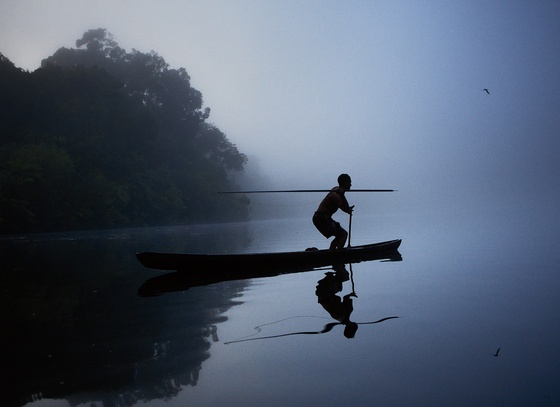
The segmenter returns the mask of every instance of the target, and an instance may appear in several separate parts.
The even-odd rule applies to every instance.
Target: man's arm
[[[349,214],[351,214],[354,206],[350,206],[345,196],[344,191],[345,190],[340,190],[340,192],[338,192],[338,194],[340,198],[340,209],[345,212]]]

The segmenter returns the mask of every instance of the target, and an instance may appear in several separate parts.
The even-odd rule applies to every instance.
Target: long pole
[[[351,236],[352,218],[352,210],[349,215],[349,224],[348,241],[348,247],[352,246],[351,245]]]
[[[217,194],[245,194],[268,193],[300,193],[331,192],[331,190],[325,189],[301,189],[297,190],[260,190],[238,191],[221,191]],[[398,190],[388,189],[353,189],[349,190],[344,191],[346,192],[395,192]]]

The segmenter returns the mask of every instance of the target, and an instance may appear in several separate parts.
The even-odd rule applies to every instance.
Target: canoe
[[[387,261],[401,261],[402,257],[398,250],[401,240],[394,240],[374,244],[350,247],[338,252],[331,252],[327,250],[317,250],[298,252],[286,252],[261,254],[213,255],[160,253],[137,253],[137,257],[145,267],[175,271],[148,279],[138,290],[138,295],[142,297],[148,297],[161,295],[165,293],[188,290],[189,288],[231,281],[258,278],[271,277],[288,274],[312,271],[327,266],[337,269],[342,265],[376,260]]]
[[[228,269],[232,270],[259,269],[313,268],[342,263],[353,263],[366,260],[389,259],[401,257],[397,250],[401,243],[400,239],[389,241],[365,245],[348,247],[339,251],[308,249],[304,251],[240,254],[192,254],[170,253],[140,252],[136,254],[137,259],[147,268],[166,270],[192,271]]]

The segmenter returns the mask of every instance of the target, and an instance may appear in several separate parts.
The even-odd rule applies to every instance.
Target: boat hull
[[[341,263],[352,263],[383,258],[400,257],[397,250],[402,240],[398,239],[373,244],[349,247],[340,251],[318,250],[311,250],[296,252],[261,253],[253,254],[218,254],[220,255],[141,252],[136,254],[139,261],[147,268],[184,271],[191,270],[214,270],[224,268],[232,269],[291,268],[312,268]]]
[[[401,239],[369,245],[351,247],[338,252],[330,252],[326,250],[261,254],[215,255],[195,255],[160,253],[137,253],[138,258],[144,266],[164,270],[177,270],[172,272],[154,277],[146,281],[138,290],[139,297],[147,297],[161,295],[165,293],[188,290],[189,288],[231,281],[255,278],[262,278],[311,271],[321,267],[333,267],[366,261],[380,260],[385,261],[401,261],[402,257],[398,251]]]

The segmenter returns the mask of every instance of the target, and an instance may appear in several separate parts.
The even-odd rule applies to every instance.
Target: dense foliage
[[[42,62],[42,67],[31,73],[20,70],[0,53],[0,233],[7,233],[216,221],[245,219],[249,203],[242,198],[218,195],[217,191],[231,188],[231,174],[242,171],[246,159],[218,128],[207,121],[211,109],[203,109],[202,94],[190,86],[190,79],[185,69],[171,69],[157,53],[125,52],[103,28],[86,32],[73,49],[62,48]]]

